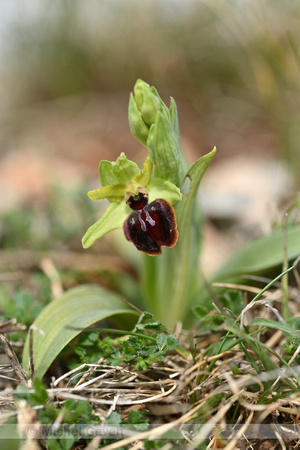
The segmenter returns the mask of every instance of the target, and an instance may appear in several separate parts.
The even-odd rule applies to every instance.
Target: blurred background
[[[120,259],[111,259],[113,254],[122,252],[113,239],[104,239],[89,250],[82,251],[80,240],[87,228],[100,216],[103,206],[92,202],[86,196],[87,191],[98,187],[98,164],[101,159],[114,160],[122,151],[139,163],[145,158],[145,150],[130,134],[127,118],[128,99],[136,80],[140,78],[156,87],[163,100],[169,105],[169,96],[174,97],[178,106],[182,143],[191,163],[217,145],[218,153],[203,180],[200,199],[205,217],[203,267],[210,274],[237,248],[257,236],[266,233],[281,222],[286,211],[291,210],[291,220],[299,220],[300,150],[300,5],[299,1],[261,0],[99,0],[13,0],[0,3],[0,246],[1,255],[0,269],[5,272],[10,267],[29,268],[41,261],[36,252],[52,252],[50,256],[59,269],[98,268],[97,276],[110,268],[124,270]],[[105,256],[99,262],[98,252]]]

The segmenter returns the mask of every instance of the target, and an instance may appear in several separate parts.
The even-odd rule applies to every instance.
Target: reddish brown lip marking
[[[176,222],[175,212],[171,204],[166,199],[157,199],[149,204],[147,195],[140,193],[137,197],[130,196],[126,203],[134,210],[125,221],[123,227],[125,237],[135,245],[137,249],[153,256],[161,254],[161,246],[172,247],[176,244],[178,237],[178,232]]]

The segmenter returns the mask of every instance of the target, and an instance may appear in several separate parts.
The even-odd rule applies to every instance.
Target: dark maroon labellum
[[[132,196],[127,200],[127,204],[134,210],[125,221],[123,227],[125,237],[135,245],[137,249],[153,256],[161,254],[161,246],[172,247],[177,243],[178,235],[175,213],[173,207],[167,200],[161,199],[157,199],[149,204],[147,196],[140,192],[136,199]]]

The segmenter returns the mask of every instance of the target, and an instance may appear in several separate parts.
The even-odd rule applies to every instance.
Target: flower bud
[[[170,181],[178,186],[182,183],[186,168],[186,166],[181,149],[177,109],[175,101],[171,98],[170,110],[167,108],[154,87],[139,79],[134,86],[134,97],[131,93],[129,105],[129,121],[131,132],[143,145],[147,146],[151,160],[158,170],[162,178]]]
[[[168,118],[168,120],[171,120],[170,113],[166,106],[159,96],[155,87],[151,86],[140,79],[138,79],[134,87],[134,95],[130,94],[129,109],[129,126],[134,137],[147,147],[147,140],[150,127],[155,123],[158,111],[160,112]]]
[[[157,93],[156,90],[151,88],[149,84],[146,83],[141,80],[137,80],[137,81],[134,87],[134,96],[137,107],[140,112],[145,123],[150,127],[155,121],[157,112],[161,110],[161,104],[162,102]]]
[[[142,145],[147,146],[147,140],[149,131],[149,127],[144,121],[141,113],[138,108],[132,93],[131,92],[130,96],[128,112],[129,126],[132,134]]]

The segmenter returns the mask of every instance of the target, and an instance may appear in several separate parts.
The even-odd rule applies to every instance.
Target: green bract
[[[127,159],[123,152],[115,162],[105,161],[101,161],[99,168],[99,175],[102,187],[88,193],[89,198],[93,200],[102,200],[107,198],[111,203],[101,218],[87,230],[82,240],[83,247],[88,248],[97,240],[107,233],[123,226],[125,220],[131,211],[125,201],[125,196],[126,192],[130,192],[133,186],[141,186],[147,189],[149,194],[149,203],[158,198],[162,198],[168,201],[172,204],[181,200],[182,196],[180,189],[171,182],[160,178],[151,177],[153,170],[153,164],[148,155],[141,171],[137,164]]]
[[[178,182],[178,169],[181,162],[180,159],[180,146],[178,137],[173,128],[172,122],[162,114],[159,112],[156,117],[156,122],[151,126],[148,137],[147,143],[150,157],[152,161],[154,161],[161,174],[164,178],[176,183]]]

